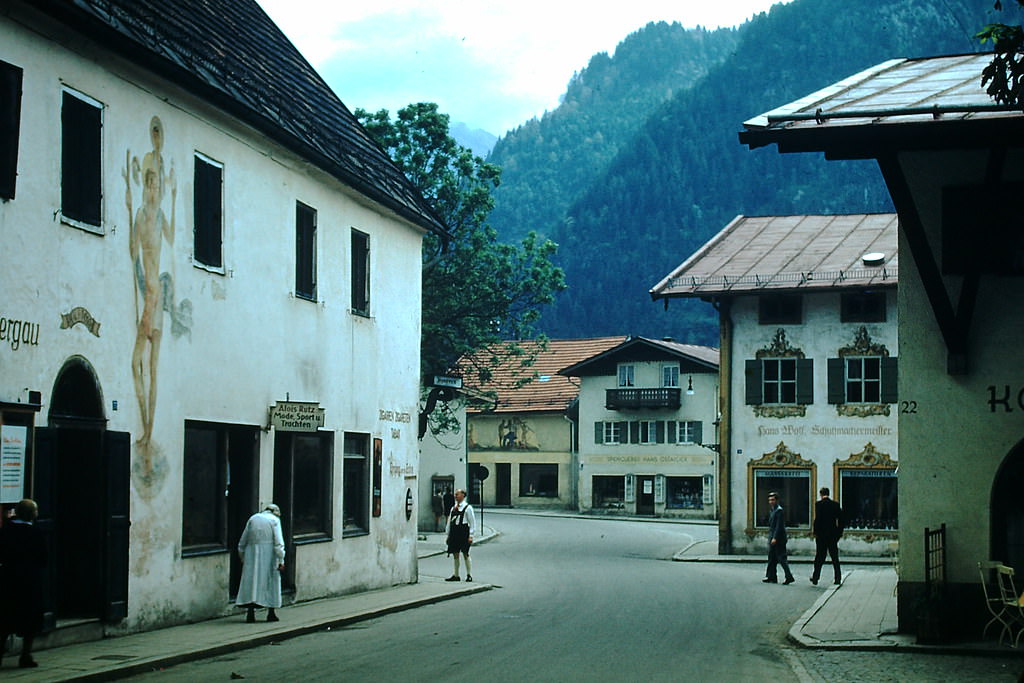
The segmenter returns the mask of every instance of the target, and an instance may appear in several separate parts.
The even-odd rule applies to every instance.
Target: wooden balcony
[[[606,409],[611,410],[646,409],[656,408],[677,409],[681,406],[681,390],[677,388],[623,388],[606,390]]]

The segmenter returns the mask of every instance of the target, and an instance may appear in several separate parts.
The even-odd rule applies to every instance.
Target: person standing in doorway
[[[434,532],[441,531],[443,527],[441,522],[442,518],[445,518],[445,509],[443,496],[442,492],[439,490],[433,494],[431,503],[432,505],[432,511],[435,519]]]
[[[445,581],[460,581],[460,552],[465,561],[466,569],[466,582],[472,582],[471,565],[469,554],[476,530],[475,514],[473,508],[466,501],[466,492],[462,489],[457,489],[454,494],[455,503],[448,516],[447,530],[447,552],[453,556],[454,574]]]
[[[242,563],[242,573],[236,603],[237,607],[247,607],[246,622],[255,623],[255,607],[268,607],[267,622],[280,621],[275,610],[282,605],[281,572],[284,568],[285,549],[280,517],[280,509],[275,503],[268,503],[262,511],[251,516],[247,522],[237,547]]]
[[[788,565],[787,556],[787,536],[784,511],[778,500],[776,492],[769,492],[768,501],[771,509],[768,520],[769,534],[768,561],[766,576],[762,581],[766,583],[777,583],[777,565],[781,565],[785,576],[784,585],[789,585],[795,581]]]
[[[0,657],[11,632],[21,636],[23,640],[19,664],[23,669],[38,666],[31,653],[35,636],[43,629],[43,570],[47,562],[47,552],[42,534],[33,524],[38,516],[38,506],[32,499],[23,499],[15,506],[15,517],[6,521],[0,531],[0,611]]]
[[[444,514],[447,520],[447,518],[455,504],[455,498],[450,488],[446,488],[444,492],[443,497]]]
[[[815,538],[816,550],[812,575],[810,579],[812,584],[817,585],[822,567],[827,553],[831,560],[834,572],[834,585],[840,585],[842,577],[838,555],[838,541],[842,534],[844,526],[842,509],[839,503],[829,498],[830,492],[829,488],[823,487],[819,490],[820,500],[815,503],[815,516],[812,529]]]

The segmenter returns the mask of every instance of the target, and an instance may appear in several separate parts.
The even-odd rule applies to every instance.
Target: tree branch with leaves
[[[998,104],[1024,109],[1024,28],[1020,25],[993,23],[985,26],[974,36],[983,44],[992,42],[995,53],[992,60],[982,73],[982,87],[986,88],[987,94]],[[1003,11],[1003,3],[999,0],[995,0],[994,7],[997,11]],[[1024,0],[1016,0],[1018,8],[1024,8]]]
[[[424,237],[421,354],[421,370],[424,377],[448,374],[462,361],[462,373],[472,373],[473,384],[488,382],[497,366],[515,357],[523,381],[529,381],[531,360],[514,353],[481,353],[484,349],[515,345],[506,340],[542,337],[535,328],[542,307],[553,302],[555,294],[565,288],[564,274],[552,261],[558,246],[530,232],[519,245],[498,242],[496,231],[487,224],[487,218],[494,205],[493,192],[500,182],[500,170],[457,143],[449,134],[449,118],[433,103],[416,103],[400,109],[393,120],[386,109],[372,113],[357,108],[354,114],[433,207],[453,237],[447,244],[433,232]],[[431,414],[430,428],[434,433],[454,428],[450,412],[442,409]]]

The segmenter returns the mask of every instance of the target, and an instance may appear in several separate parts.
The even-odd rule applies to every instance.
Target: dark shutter
[[[796,404],[805,405],[814,403],[813,392],[813,359],[797,359],[796,364],[797,368],[796,389]]]
[[[694,443],[699,444],[703,443],[702,436],[702,422],[698,421],[692,423],[693,433],[693,439]]]
[[[194,256],[197,261],[208,266],[222,267],[222,179],[223,169],[218,166],[207,162],[197,156],[194,160]]]
[[[760,405],[763,401],[762,385],[763,381],[763,372],[761,360],[745,360],[745,403],[748,405]]]
[[[369,314],[369,236],[353,229],[351,237],[351,307],[353,311],[364,314]]]
[[[100,226],[101,202],[101,109],[65,91],[63,96],[62,113],[62,160],[61,171],[62,215],[70,219],[96,226]]]
[[[595,422],[595,444],[604,444],[604,423],[600,421]]]
[[[827,395],[829,404],[840,404],[845,403],[845,360],[841,358],[829,358],[827,361]]]
[[[657,421],[655,426],[656,438],[656,443],[662,444],[666,442],[666,425],[665,421]]]
[[[107,431],[104,437],[103,461],[105,466],[104,535],[103,562],[104,609],[103,620],[109,623],[120,621],[127,616],[129,567],[130,487],[130,434],[126,432],[115,432]]]
[[[629,443],[629,431],[630,423],[623,421],[621,422],[617,422],[619,429],[619,443]]]
[[[668,421],[665,423],[666,427],[666,432],[665,443],[677,443],[677,439],[678,429],[676,421]]]
[[[43,632],[51,632],[56,626],[56,594],[57,586],[56,563],[57,553],[55,528],[57,464],[56,453],[56,430],[52,428],[36,428],[34,431],[31,480],[35,485],[30,494],[39,505],[39,515],[34,525],[42,532],[47,555],[47,562],[43,571]]]
[[[316,294],[315,235],[316,226],[315,221],[316,213],[314,209],[297,201],[296,211],[296,295],[311,300],[315,299]]]
[[[880,399],[882,403],[895,403],[898,399],[898,357],[883,357],[881,360],[881,392]]]
[[[14,199],[17,174],[17,165],[20,131],[20,108],[21,104],[23,69],[4,62],[0,62],[0,199],[7,200]]]
[[[628,424],[629,434],[628,442],[631,444],[639,444],[640,423],[637,421],[632,421],[627,423]]]

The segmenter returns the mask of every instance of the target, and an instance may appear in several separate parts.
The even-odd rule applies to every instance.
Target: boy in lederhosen
[[[461,489],[457,489],[454,494],[456,501],[449,514],[446,527],[447,537],[447,553],[453,556],[454,566],[454,574],[445,581],[460,581],[460,552],[465,560],[466,570],[466,582],[472,582],[471,563],[469,553],[476,531],[474,510],[466,501],[466,492]]]

